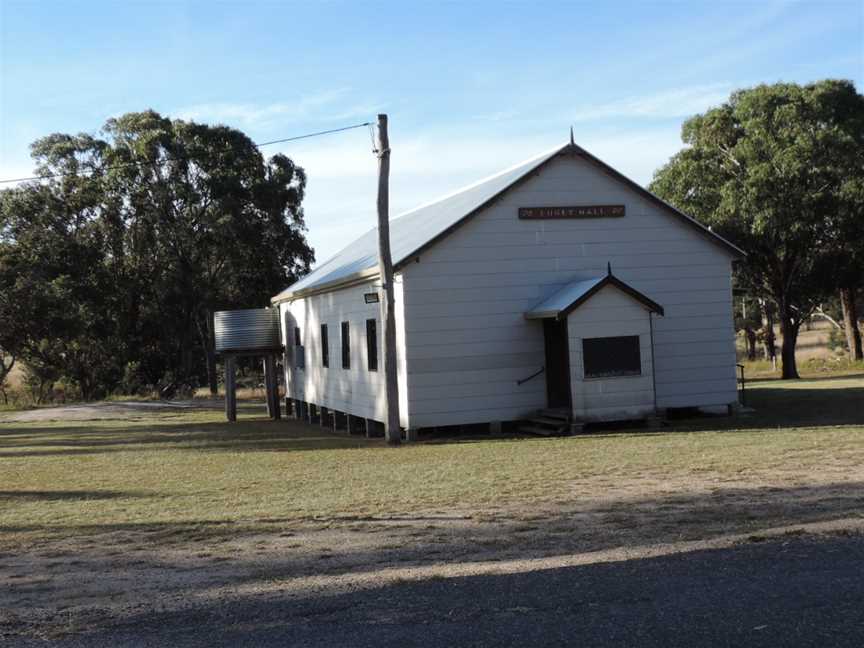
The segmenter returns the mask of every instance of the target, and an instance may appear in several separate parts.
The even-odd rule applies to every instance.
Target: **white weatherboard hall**
[[[536,419],[537,431],[551,431],[558,424],[641,418],[669,408],[729,405],[737,401],[731,279],[731,264],[743,252],[617,172],[572,142],[390,221],[395,278],[398,373],[401,425],[407,429]],[[301,413],[328,412],[374,421],[385,421],[383,368],[376,230],[372,230],[275,297],[285,349],[287,396]]]

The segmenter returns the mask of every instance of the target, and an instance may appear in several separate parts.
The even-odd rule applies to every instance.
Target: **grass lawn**
[[[131,628],[142,613],[193,611],[254,600],[293,601],[303,624],[309,601],[364,589],[386,592],[410,580],[430,581],[491,573],[520,573],[613,561],[635,564],[658,556],[735,547],[793,534],[853,534],[864,530],[864,375],[788,382],[769,381],[753,384],[748,397],[755,414],[682,421],[661,431],[634,430],[558,438],[436,440],[389,449],[381,441],[335,435],[292,421],[271,422],[261,416],[262,407],[244,404],[238,424],[225,424],[218,408],[156,411],[150,403],[105,403],[67,411],[63,422],[49,421],[60,410],[17,413],[33,422],[9,422],[10,414],[0,415],[0,584],[0,638],[25,636],[44,641],[119,623]]]
[[[770,381],[753,384],[748,396],[757,413],[750,416],[677,422],[674,428],[652,433],[642,430],[552,439],[488,439],[414,444],[392,449],[375,440],[333,435],[292,421],[272,422],[247,412],[238,424],[227,424],[218,410],[144,414],[129,421],[111,420],[59,423],[0,423],[0,543],[8,547],[117,530],[163,531],[167,538],[179,534],[255,532],[311,522],[328,523],[373,517],[459,511],[482,516],[506,509],[562,505],[581,499],[659,497],[730,486],[833,484],[862,478],[864,447],[864,376],[786,382]]]

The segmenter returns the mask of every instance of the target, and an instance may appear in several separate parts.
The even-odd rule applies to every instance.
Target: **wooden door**
[[[569,348],[567,332],[567,321],[548,318],[543,320],[544,328],[546,371],[547,399],[549,408],[565,408],[569,411],[571,407]]]

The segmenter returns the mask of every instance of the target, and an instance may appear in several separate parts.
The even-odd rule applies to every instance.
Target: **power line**
[[[258,143],[253,143],[254,146],[259,148],[265,146],[321,136],[364,127],[372,126],[372,122],[365,122],[363,123],[296,136],[281,139]],[[0,184],[39,180],[68,176],[75,176],[75,173],[57,173],[51,174],[11,179],[6,179],[0,180]],[[143,160],[118,164],[105,167],[101,170],[106,171],[134,166],[139,166],[152,163],[155,160]],[[171,161],[180,161],[190,159],[189,157],[177,157],[163,159],[159,164]]]
[[[256,147],[260,147],[274,144],[287,142],[340,132],[372,125],[371,121],[344,127],[322,131],[282,139],[259,143],[254,144]]]

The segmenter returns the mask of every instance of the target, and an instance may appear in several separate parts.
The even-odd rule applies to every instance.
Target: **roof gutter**
[[[378,267],[361,271],[340,279],[316,285],[312,287],[295,291],[286,290],[271,299],[271,304],[276,305],[288,301],[317,294],[323,293],[367,283],[379,277]]]

